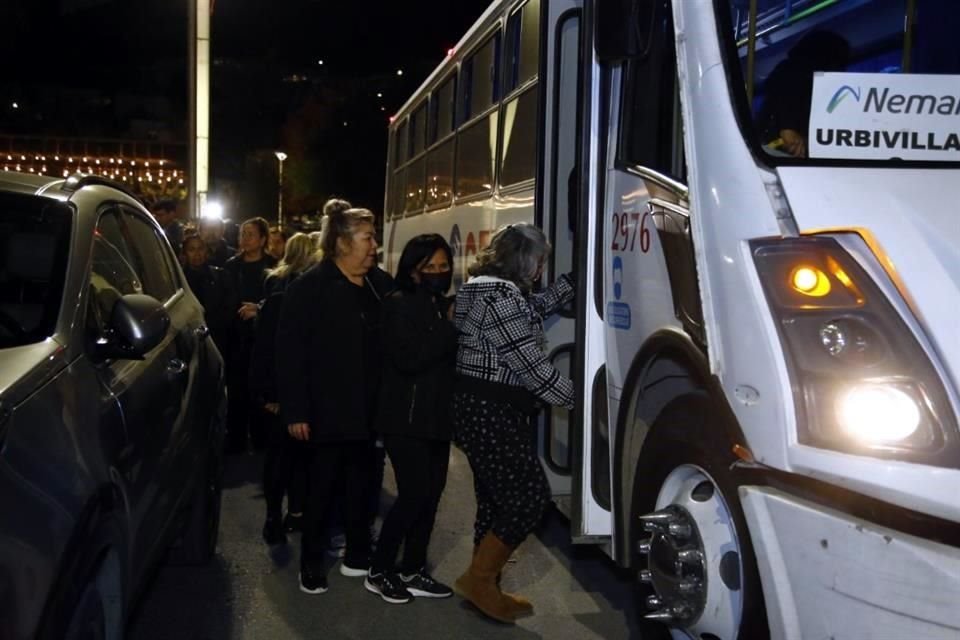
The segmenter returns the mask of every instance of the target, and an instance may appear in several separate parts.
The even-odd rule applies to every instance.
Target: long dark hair
[[[400,258],[395,279],[396,287],[409,292],[415,290],[417,285],[412,278],[412,273],[428,260],[439,250],[444,250],[449,263],[453,269],[453,260],[451,248],[445,239],[439,234],[421,234],[408,241],[404,248]]]

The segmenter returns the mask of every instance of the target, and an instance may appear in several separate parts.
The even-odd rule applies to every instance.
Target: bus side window
[[[535,83],[539,61],[539,0],[529,0],[511,15],[508,21],[504,51],[505,67],[504,71],[506,94],[503,107],[503,119],[499,183],[502,187],[534,179],[536,170],[536,144],[538,108],[538,87]],[[514,92],[522,87],[518,95]]]
[[[496,107],[500,98],[499,70],[501,37],[499,30],[485,40],[466,60],[461,67],[458,123],[460,127],[457,134],[455,177],[456,181],[455,190],[457,198],[467,198],[492,191],[494,179],[493,171],[496,149],[491,148],[491,141],[496,139],[498,127],[498,113]]]
[[[529,0],[513,13],[508,20],[504,47],[505,69],[504,75],[505,95],[509,93],[538,74],[540,35],[539,30],[540,4],[539,0]]]
[[[686,171],[682,156],[683,150],[679,107],[675,43],[671,8],[669,2],[659,1],[653,20],[652,37],[644,57],[630,60],[625,67],[620,111],[621,119],[617,158],[623,163],[647,168],[686,183]]]
[[[426,158],[426,204],[427,209],[450,205],[453,193],[454,143],[452,135],[454,128],[456,84],[457,77],[455,71],[431,94],[428,142],[429,149]]]
[[[394,148],[395,152],[394,165],[397,169],[405,163],[408,158],[408,151],[407,120],[404,120],[397,129]]]

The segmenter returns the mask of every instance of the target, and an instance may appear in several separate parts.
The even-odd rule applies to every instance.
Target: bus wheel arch
[[[688,394],[704,387],[709,377],[709,366],[705,355],[686,335],[674,330],[662,330],[652,334],[634,358],[625,381],[619,413],[617,417],[613,461],[613,498],[617,546],[614,557],[621,566],[632,569],[635,558],[634,550],[629,547],[634,525],[629,518],[638,462],[646,438],[658,415],[673,398]]]
[[[726,431],[709,428],[708,423],[720,415],[714,398],[704,389],[675,399],[664,408],[652,426],[638,463],[628,514],[636,526],[631,527],[629,543],[634,551],[634,565],[642,581],[637,590],[641,608],[672,629],[681,629],[692,638],[708,637],[722,640],[755,639],[769,637],[762,590],[754,552],[737,492],[739,485],[732,464],[735,460]]]

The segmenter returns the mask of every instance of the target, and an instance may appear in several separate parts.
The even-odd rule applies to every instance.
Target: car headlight
[[[786,354],[798,413],[798,435],[800,442],[822,448],[950,466],[960,464],[960,440],[943,384],[921,345],[878,286],[835,239],[827,237],[760,240],[751,244],[754,260]]]

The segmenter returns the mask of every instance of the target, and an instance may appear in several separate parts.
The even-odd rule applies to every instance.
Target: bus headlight
[[[918,341],[880,289],[854,259],[831,237],[813,237],[753,242],[752,246],[755,263],[785,351],[798,413],[798,437],[801,443],[840,451],[938,464],[939,459],[955,467],[960,459],[960,439],[941,379]]]
[[[839,394],[836,410],[839,424],[844,431],[861,442],[878,444],[895,443],[904,441],[916,433],[920,425],[922,416],[916,400],[907,392],[890,384],[859,384]]]

